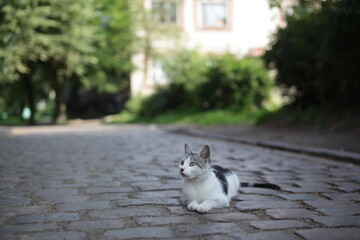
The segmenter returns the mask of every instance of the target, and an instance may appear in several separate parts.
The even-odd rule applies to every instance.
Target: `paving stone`
[[[31,201],[31,199],[25,198],[22,198],[18,199],[12,199],[0,200],[0,207],[11,207],[25,205],[29,204]]]
[[[25,192],[6,193],[3,193],[0,189],[0,199],[3,200],[7,200],[20,199],[25,197],[23,196],[27,193]]]
[[[44,189],[38,190],[34,192],[33,196],[38,197],[55,196],[72,195],[76,195],[78,194],[78,190],[74,189],[58,188],[60,189]]]
[[[249,220],[255,220],[259,218],[255,215],[246,213],[233,212],[231,213],[224,213],[210,214],[206,214],[205,217],[211,220],[219,222],[228,222],[232,221]]]
[[[200,223],[199,218],[192,216],[176,216],[174,217],[142,217],[137,219],[136,222],[141,225],[147,225],[145,224],[152,225],[157,225],[176,224],[196,224]]]
[[[40,205],[35,205],[33,206],[14,207],[8,208],[0,209],[0,215],[5,216],[12,216],[21,215],[32,214],[47,213],[49,210],[48,206]]]
[[[170,190],[166,191],[158,191],[142,192],[137,196],[140,198],[168,198],[177,197],[181,197],[181,192],[179,191]]]
[[[356,206],[357,204],[350,201],[342,200],[328,200],[323,199],[319,200],[311,200],[303,201],[307,204],[314,208],[320,208],[333,207],[335,208],[341,206]]]
[[[252,226],[258,229],[263,230],[276,230],[281,229],[300,228],[307,228],[311,226],[307,223],[301,221],[291,220],[268,220],[266,221],[253,221],[249,223]]]
[[[140,176],[128,175],[130,176],[126,176],[126,178],[122,178],[121,181],[124,182],[131,182],[131,183],[135,182],[139,182],[150,181],[154,182],[155,181],[159,181],[159,179],[158,177],[146,175]],[[119,176],[124,176],[124,173],[115,174],[117,173],[115,171],[114,175],[116,176],[121,175]]]
[[[113,218],[117,218],[143,216],[161,216],[162,214],[161,209],[153,206],[150,207],[146,206],[140,206],[136,207],[130,207],[118,208],[111,210],[97,210],[89,212],[89,215],[94,218],[108,219]]]
[[[60,240],[58,239],[67,240],[80,240],[86,238],[86,234],[81,232],[69,232],[61,231],[59,232],[48,232],[34,233],[30,233],[16,236],[16,239],[23,240]]]
[[[105,193],[103,194],[99,194],[94,197],[97,198],[98,198],[102,200],[113,200],[128,199],[129,197],[128,198],[128,193]]]
[[[323,195],[332,199],[333,200],[355,200],[360,201],[360,193],[358,192],[354,193],[324,193]]]
[[[228,236],[224,234],[220,235],[210,235],[206,236],[206,240],[231,240],[240,239],[244,239],[244,235],[241,236],[241,238],[238,236]],[[196,238],[191,238],[194,239],[198,239]]]
[[[301,208],[297,209],[296,208],[294,209],[274,209],[266,210],[266,214],[271,217],[277,219],[290,219],[305,218],[309,218],[317,216],[314,212],[306,209]]]
[[[49,223],[47,224],[33,224],[15,225],[6,225],[0,226],[0,235],[3,234],[11,233],[24,232],[45,231],[44,230],[56,229],[57,228],[57,224],[53,223]]]
[[[101,229],[118,229],[123,228],[124,224],[123,225],[123,221],[119,220],[96,220],[92,221],[81,221],[71,222],[68,227],[70,229],[80,229],[84,230]]]
[[[239,191],[243,193],[250,194],[256,194],[273,195],[278,195],[279,193],[278,191],[270,189],[264,188],[252,188],[248,187],[250,188],[240,188],[240,190]]]
[[[301,188],[309,188],[313,189],[311,188],[327,189],[333,186],[328,185],[327,183],[317,182],[306,182],[302,181],[300,182],[298,181],[293,183],[297,185]]]
[[[86,192],[90,194],[97,193],[109,193],[126,192],[131,192],[132,190],[132,188],[128,187],[122,187],[112,188],[106,187],[108,188],[90,188],[86,189]]]
[[[283,231],[262,231],[264,232],[251,233],[240,239],[253,240],[290,240],[294,240],[297,238],[295,238],[288,233]]]
[[[112,181],[112,177],[110,176],[104,176],[100,177],[94,177],[90,178],[78,179],[79,180],[74,179],[75,183],[85,183],[92,184],[97,182],[108,181]]]
[[[317,200],[321,199],[318,195],[314,194],[280,194],[279,196],[287,200],[293,200],[291,201],[298,200]]]
[[[319,211],[325,215],[332,216],[345,216],[360,215],[360,206],[358,205],[351,205],[347,206],[343,206],[323,207],[318,208],[315,210]]]
[[[95,182],[94,181],[93,186],[100,187],[119,187],[121,184],[121,182],[117,181],[106,181],[104,182]]]
[[[263,195],[244,194],[238,194],[237,196],[233,198],[234,200],[247,201],[273,201],[274,199],[274,198],[269,196]]]
[[[360,191],[360,184],[348,182],[338,182],[335,184],[339,186],[336,188],[346,192],[351,192]]]
[[[359,238],[360,232],[360,228],[340,228],[342,229],[336,228],[314,228],[316,229],[297,230],[296,233],[303,237],[307,240],[358,240]]]
[[[244,232],[242,229],[233,223],[209,223],[211,224],[193,225],[182,225],[177,227],[177,230],[186,236],[196,236],[212,234],[228,233],[237,232]]]
[[[326,188],[316,187],[302,187],[304,188],[298,187],[300,188],[292,187],[286,187],[281,190],[283,190],[294,193],[336,193],[336,190],[329,188],[331,187]]]
[[[143,191],[147,191],[164,190],[168,190],[181,189],[182,185],[183,184],[176,184],[178,185],[170,184],[164,184],[158,181],[154,182],[139,182],[133,183],[133,186],[137,186],[138,187]]]
[[[76,195],[60,195],[55,196],[44,196],[40,198],[46,201],[46,202],[53,203],[68,203],[83,202],[89,199],[89,197],[88,196]]]
[[[23,216],[18,217],[15,219],[15,223],[19,224],[20,223],[33,223],[38,222],[57,221],[70,221],[77,220],[79,219],[79,215],[76,213],[51,213],[47,214],[39,214]]]
[[[69,188],[86,187],[89,185],[85,183],[73,183],[71,184],[50,184],[44,185],[44,188]]]
[[[282,208],[298,208],[302,207],[298,204],[294,202],[288,201],[241,201],[237,203],[234,206],[240,210],[252,210],[263,209]]]
[[[60,204],[57,208],[61,211],[77,211],[95,209],[105,209],[110,208],[109,201],[87,201],[83,202],[73,203],[68,203]]]
[[[317,217],[313,217],[312,219],[316,222],[320,223],[326,226],[327,227],[332,227],[351,226],[360,226],[360,216],[319,216]]]
[[[170,238],[173,236],[171,231],[169,228],[165,227],[138,227],[134,228],[129,228],[121,230],[108,230],[105,232],[105,236],[112,239],[130,239],[134,238],[138,239],[151,238],[153,239],[158,238]]]
[[[147,199],[143,198],[141,199],[127,199],[119,201],[116,202],[116,205],[120,207],[128,206],[145,205],[149,204],[158,205],[169,205],[178,206],[180,203],[178,199],[168,198],[149,198]]]
[[[196,212],[187,210],[187,208],[183,206],[170,206],[172,207],[168,207],[168,209],[172,214],[181,215],[197,214]]]

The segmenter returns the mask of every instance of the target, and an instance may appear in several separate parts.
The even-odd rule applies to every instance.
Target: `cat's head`
[[[195,153],[193,153],[190,149],[186,143],[184,147],[185,153],[184,157],[181,158],[179,166],[179,172],[184,178],[191,179],[195,179],[207,172],[210,169],[211,165],[210,153],[210,149],[208,145],[205,145],[202,149],[199,154]]]

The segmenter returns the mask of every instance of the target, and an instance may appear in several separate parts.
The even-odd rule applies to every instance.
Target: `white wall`
[[[184,22],[185,38],[188,42],[187,46],[191,48],[196,47],[205,52],[219,52],[230,51],[239,54],[246,54],[250,49],[255,48],[264,47],[268,44],[271,33],[277,26],[278,22],[274,17],[275,13],[269,9],[267,0],[232,0],[232,13],[230,14],[231,20],[231,30],[200,30],[195,28],[195,9],[194,0],[184,0],[184,9],[185,15]]]
[[[195,0],[182,0],[182,24],[184,45],[190,48],[196,48],[203,52],[209,52],[222,53],[228,51],[241,56],[246,55],[252,48],[265,48],[268,44],[270,40],[271,34],[277,27],[279,23],[279,14],[274,10],[270,10],[268,4],[267,0],[231,0],[232,6],[230,17],[231,28],[223,30],[205,30],[196,28],[196,7]],[[151,93],[155,87],[148,84],[152,82],[150,79],[145,80],[144,69],[144,57],[141,53],[133,57],[133,62],[138,68],[131,74],[131,91],[133,96],[138,94],[145,95]],[[150,78],[152,76],[151,64],[149,64],[149,71],[147,75]],[[145,6],[150,7],[151,0],[144,0]],[[155,46],[164,46],[167,44],[161,43],[155,44]]]

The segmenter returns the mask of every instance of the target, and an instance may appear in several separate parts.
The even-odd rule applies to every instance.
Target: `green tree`
[[[26,99],[21,94],[11,99],[4,99],[7,106],[10,100],[17,100],[30,108],[31,112],[30,123],[34,123],[34,117],[36,110],[36,94],[38,90],[43,93],[51,89],[55,94],[55,100],[54,119],[58,118],[61,112],[65,112],[63,85],[70,79],[75,77],[82,78],[85,74],[86,66],[95,63],[96,59],[93,55],[94,49],[93,44],[94,28],[90,25],[95,13],[91,0],[30,0],[26,1],[16,0],[7,0],[0,3],[0,85],[13,87],[16,82],[26,93]]]
[[[144,64],[143,71],[145,76],[147,76],[149,67],[151,60],[160,61],[164,58],[171,49],[177,48],[181,48],[181,39],[183,31],[178,26],[176,22],[164,22],[161,20],[165,13],[169,13],[170,9],[174,10],[173,6],[169,6],[173,3],[176,3],[179,8],[181,3],[168,1],[161,1],[158,3],[154,2],[154,6],[149,9],[144,6],[144,1],[140,0],[131,0],[132,4],[134,23],[134,29],[137,39],[136,43],[134,45],[134,54],[142,54],[144,57]]]
[[[114,92],[125,90],[129,91],[130,75],[133,68],[131,60],[133,49],[133,43],[135,39],[133,28],[133,10],[129,0],[96,0],[95,5],[97,14],[93,22],[94,27],[96,28],[94,45],[96,50],[95,54],[98,60],[97,64],[92,65],[86,75],[88,77],[83,82],[86,87],[96,86],[99,91]]]
[[[302,5],[304,8],[296,8],[293,15],[287,16],[287,28],[279,30],[276,34],[270,50],[266,53],[265,58],[270,65],[277,69],[278,73],[276,79],[279,84],[289,87],[295,87],[297,90],[294,103],[304,108],[314,106],[319,106],[323,108],[331,108],[340,109],[346,107],[353,107],[358,108],[360,101],[359,95],[360,89],[360,72],[358,64],[358,57],[360,54],[360,49],[359,45],[360,39],[359,27],[360,23],[360,1],[356,0],[330,0],[322,2],[316,9],[313,5]]]

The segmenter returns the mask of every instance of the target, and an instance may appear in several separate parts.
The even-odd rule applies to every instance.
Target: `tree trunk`
[[[55,123],[62,124],[66,123],[66,105],[64,104],[63,91],[63,86],[60,81],[58,75],[56,71],[57,67],[57,63],[53,61],[54,62],[50,62],[50,66],[48,70],[48,75],[50,78],[52,82],[52,86],[55,93],[55,105],[53,115],[53,120]]]
[[[27,99],[28,106],[30,110],[30,117],[28,121],[28,124],[33,125],[35,124],[35,120],[36,108],[35,103],[34,88],[32,80],[30,75],[23,75],[24,82]]]
[[[53,86],[55,93],[55,107],[54,111],[53,120],[58,124],[62,124],[66,123],[66,106],[63,100],[64,100],[63,95],[63,89],[62,85],[59,81],[59,80],[56,75],[56,77],[53,80]]]

